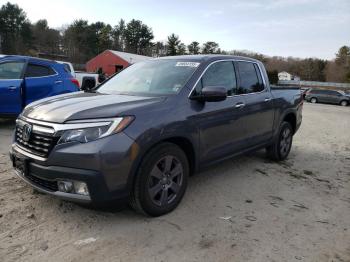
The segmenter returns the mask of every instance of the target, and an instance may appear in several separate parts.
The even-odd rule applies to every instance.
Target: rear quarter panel
[[[300,126],[302,119],[302,115],[303,99],[299,88],[292,89],[294,88],[277,88],[275,87],[270,90],[274,98],[274,105],[276,109],[274,125],[274,134],[276,135],[278,132],[280,124],[287,115],[291,113],[295,115],[296,119],[296,127]]]
[[[54,90],[55,94],[56,95],[73,92],[80,91],[78,87],[70,81],[73,77],[71,73],[66,71],[64,68],[65,67],[61,64],[54,64],[54,67],[55,69],[59,74],[60,79],[63,83],[62,87]]]

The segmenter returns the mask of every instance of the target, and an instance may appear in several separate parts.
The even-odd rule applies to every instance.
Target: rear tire
[[[313,97],[313,98],[310,99],[310,102],[313,103],[317,103],[317,99]]]
[[[188,160],[184,152],[177,145],[170,143],[162,143],[150,150],[143,159],[137,172],[133,189],[130,198],[130,205],[137,212],[151,216],[160,216],[170,212],[175,209],[180,202],[186,190],[189,173],[189,165]]]
[[[347,106],[348,105],[348,101],[344,100],[343,99],[340,103],[341,106]]]
[[[292,146],[293,134],[293,129],[289,122],[282,122],[277,139],[275,141],[272,145],[266,148],[267,156],[271,159],[276,161],[280,161],[285,160],[288,156]]]

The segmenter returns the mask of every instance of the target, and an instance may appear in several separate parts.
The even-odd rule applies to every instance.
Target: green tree
[[[139,20],[132,19],[129,23],[128,23],[124,32],[125,42],[125,47],[126,51],[137,54],[141,54],[142,55],[147,53],[152,46],[152,42],[150,41],[154,39],[153,33],[151,28],[144,24]]]
[[[341,77],[341,81],[344,82],[350,82],[350,47],[348,46],[342,46],[338,51],[336,54],[335,63],[335,70],[337,70],[339,75],[339,72],[342,72]]]
[[[125,20],[121,19],[115,27],[114,26],[113,33],[113,48],[114,50],[123,51],[125,50],[125,28],[126,30]]]
[[[180,39],[179,41],[179,36],[173,33],[169,37],[168,35],[167,48],[167,55],[169,55],[174,56],[178,54],[178,50],[179,46],[181,43]]]
[[[154,43],[153,47],[152,56],[157,57],[165,56],[166,54],[166,47],[163,42],[157,41],[158,42]]]
[[[29,50],[32,45],[32,36],[31,25],[27,17],[25,12],[16,4],[12,4],[8,2],[0,8],[0,51],[5,54],[28,54]]]
[[[59,31],[54,29],[49,28],[47,21],[47,20],[43,19],[42,20],[38,20],[33,26],[32,24],[33,41],[33,45],[37,52],[44,53],[56,54],[60,53],[61,36]]]
[[[112,48],[113,40],[113,31],[111,25],[107,24],[101,23],[101,28],[100,26],[99,30],[94,32],[96,35],[98,41],[97,42],[97,50],[96,54],[98,54],[102,52],[107,49],[111,49]]]
[[[213,54],[220,53],[219,44],[215,42],[211,41],[209,41],[203,44],[202,53],[205,54]]]
[[[192,55],[198,54],[200,53],[200,49],[199,42],[195,41],[191,42],[188,46],[189,55],[190,54],[194,54]]]
[[[350,60],[350,47],[348,46],[342,46],[338,51],[336,54],[335,62],[340,65],[346,66],[350,66],[349,62]]]
[[[186,45],[184,43],[180,43],[178,46],[177,50],[177,54],[180,55],[185,55],[187,51]]]
[[[76,20],[70,25],[66,29],[63,36],[64,42],[64,48],[70,59],[71,60],[76,63],[85,63],[89,59],[95,55],[96,55],[96,50],[93,49],[96,48],[96,37],[94,34],[94,30],[92,30],[88,23],[88,21],[80,19],[81,20]]]

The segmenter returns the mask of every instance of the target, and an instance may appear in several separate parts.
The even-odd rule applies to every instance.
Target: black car
[[[292,146],[292,139],[301,124],[303,100],[299,89],[271,89],[264,66],[260,61],[243,57],[214,55],[204,56],[200,55],[157,58],[134,64],[105,82],[94,92],[82,92],[58,96],[38,101],[27,106],[17,120],[16,129],[10,153],[17,175],[38,190],[73,201],[96,204],[112,200],[128,201],[136,210],[152,216],[158,216],[171,211],[179,204],[185,192],[189,175],[214,163],[249,151],[266,148],[269,157],[278,161],[287,158]]]
[[[319,89],[312,89],[308,91],[307,92],[305,97],[306,101],[313,103],[322,103],[337,104],[342,106],[346,106],[350,104],[350,97],[347,95],[342,91],[331,90]]]

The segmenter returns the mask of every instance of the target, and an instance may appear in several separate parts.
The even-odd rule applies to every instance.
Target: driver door
[[[233,153],[238,151],[244,147],[244,142],[242,139],[245,133],[244,112],[244,105],[245,103],[243,95],[238,97],[234,96],[237,86],[235,69],[232,61],[218,61],[210,65],[198,82],[193,93],[199,94],[203,87],[215,86],[226,87],[228,96],[226,100],[218,102],[207,102],[203,103],[196,101],[192,101],[192,107],[196,112],[193,118],[199,129],[200,137],[200,160],[205,164],[228,156]]]
[[[7,59],[0,62],[0,114],[9,115],[18,115],[22,110],[23,103],[22,96],[23,72],[26,64],[24,60],[15,60]]]

